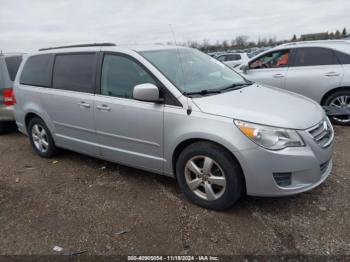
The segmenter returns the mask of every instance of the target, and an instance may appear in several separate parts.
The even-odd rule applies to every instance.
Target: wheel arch
[[[219,143],[209,139],[199,138],[188,138],[188,139],[181,141],[175,148],[172,155],[172,167],[175,179],[176,177],[176,163],[179,156],[184,149],[190,145],[197,142],[206,142],[214,144],[219,146],[229,153],[233,160],[236,161],[240,168],[242,173],[242,179],[243,183],[244,193],[246,192],[246,183],[244,171],[241,164],[238,159],[233,152],[223,145]]]
[[[328,92],[324,94],[321,100],[321,105],[325,105],[325,103],[328,97],[335,93],[339,91],[343,91],[345,90],[350,91],[350,86],[341,86],[343,87],[338,87],[328,91]]]
[[[29,112],[25,115],[24,119],[25,125],[26,130],[28,130],[28,126],[30,121],[34,118],[36,118],[36,117],[41,119],[41,120],[45,122],[43,118],[38,115],[37,113],[31,112]]]

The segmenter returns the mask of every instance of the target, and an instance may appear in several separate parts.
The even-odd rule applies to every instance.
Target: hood
[[[321,121],[326,116],[321,106],[314,101],[303,96],[276,88],[257,84],[252,85],[241,89],[230,91],[215,95],[193,98],[193,102],[197,105],[202,112],[236,119],[260,124],[293,129],[306,129],[315,125]]]

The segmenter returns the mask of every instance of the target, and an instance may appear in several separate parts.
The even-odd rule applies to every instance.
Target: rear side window
[[[227,61],[233,61],[240,60],[241,59],[241,55],[237,54],[233,54],[231,55],[227,55],[226,60]]]
[[[324,48],[300,48],[296,50],[295,62],[294,66],[312,66],[331,65],[338,64],[338,62],[332,50]]]
[[[50,86],[51,78],[51,55],[49,54],[45,54],[41,55],[38,55],[29,57],[26,62],[23,68],[21,76],[20,81],[21,84],[37,86],[48,87]]]
[[[335,51],[337,57],[341,64],[350,64],[350,55],[348,54],[342,53],[344,52]]]
[[[18,70],[22,60],[22,56],[14,56],[12,57],[6,57],[5,60],[8,71],[11,81],[14,81]]]
[[[53,83],[52,87],[56,89],[66,90],[79,92],[90,93],[94,93],[95,80],[96,64],[96,57],[97,57],[95,53],[83,53],[81,54],[69,54],[57,55],[55,59],[53,74]]]

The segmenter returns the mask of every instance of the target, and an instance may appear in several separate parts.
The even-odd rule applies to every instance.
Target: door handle
[[[285,76],[282,74],[276,74],[272,76],[275,78],[282,78]]]
[[[111,109],[108,105],[104,104],[97,106],[96,108],[101,111],[111,111]]]
[[[340,75],[340,73],[334,72],[329,72],[325,73],[325,76],[329,77],[338,76]]]
[[[84,108],[90,108],[90,104],[89,104],[84,101],[82,101],[78,103],[79,107]]]

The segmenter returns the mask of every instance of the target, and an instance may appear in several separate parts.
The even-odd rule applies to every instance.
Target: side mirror
[[[248,64],[244,64],[241,69],[243,73],[243,74],[247,74],[247,72],[249,69],[249,65]]]
[[[136,85],[133,90],[133,98],[137,100],[144,101],[159,103],[164,101],[163,100],[160,96],[158,87],[153,84],[147,83],[144,84]]]

